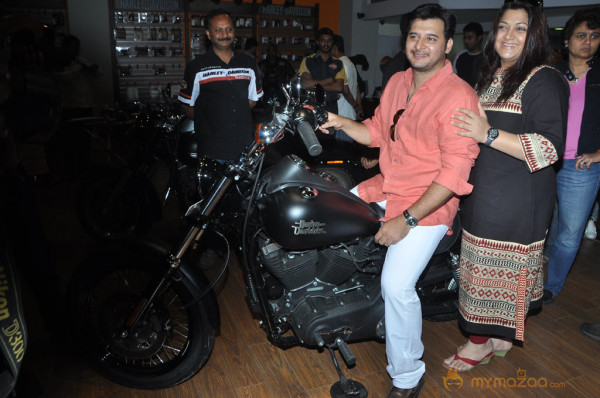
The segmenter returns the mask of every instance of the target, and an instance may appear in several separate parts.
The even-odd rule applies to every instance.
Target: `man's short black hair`
[[[317,39],[318,39],[323,35],[327,35],[334,36],[334,35],[333,31],[330,28],[324,27],[320,29],[319,29],[317,33]]]
[[[414,21],[418,19],[426,20],[429,19],[441,19],[444,23],[444,33],[446,41],[454,36],[456,24],[456,17],[446,9],[437,4],[431,3],[424,4],[416,8],[409,14],[407,27],[409,32]]]
[[[225,15],[229,17],[233,23],[233,18],[229,12],[222,8],[217,8],[212,10],[208,13],[206,17],[207,25],[210,29],[210,23],[212,19],[216,17],[221,15]]]
[[[338,51],[342,53],[345,53],[344,46],[344,41],[342,36],[338,35],[334,35],[333,38],[333,45],[337,47]]]
[[[247,38],[244,44],[244,50],[246,50],[250,49],[254,47],[258,47],[258,42],[255,38],[251,37],[249,38]]]
[[[483,28],[481,24],[476,22],[469,22],[463,29],[463,33],[468,32],[473,32],[478,36],[482,36],[483,34]]]

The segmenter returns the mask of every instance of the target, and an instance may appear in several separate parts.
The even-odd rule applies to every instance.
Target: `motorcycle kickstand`
[[[346,378],[339,365],[333,348],[328,347],[331,356],[335,367],[341,380],[332,385],[330,389],[330,394],[332,398],[367,398],[368,393],[364,385],[354,380]],[[338,348],[343,349],[342,346],[354,357],[351,353],[346,343],[342,339],[342,344],[338,343]]]

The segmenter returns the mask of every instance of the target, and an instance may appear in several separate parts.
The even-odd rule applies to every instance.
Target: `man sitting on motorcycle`
[[[418,7],[410,13],[405,51],[412,66],[406,71],[395,74],[388,83],[373,117],[361,123],[329,113],[329,121],[320,127],[323,132],[330,127],[342,130],[359,143],[380,149],[379,161],[381,173],[355,187],[352,191],[367,202],[376,202],[385,209],[384,223],[374,237],[377,243],[388,247],[381,279],[385,309],[387,370],[394,382],[388,397],[417,397],[424,386],[425,364],[419,359],[423,356],[421,308],[415,285],[443,236],[448,233],[458,208],[458,196],[470,193],[473,187],[467,182],[472,165],[480,150],[475,140],[458,135],[450,122],[457,108],[468,108],[478,113],[478,99],[472,88],[452,72],[452,65],[445,57],[452,49],[456,18],[438,4],[427,4]]]

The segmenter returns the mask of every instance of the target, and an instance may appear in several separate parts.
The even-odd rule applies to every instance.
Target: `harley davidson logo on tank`
[[[311,221],[300,220],[296,222],[291,226],[294,232],[294,235],[313,235],[324,234],[328,233],[324,230],[326,223],[311,220]]]

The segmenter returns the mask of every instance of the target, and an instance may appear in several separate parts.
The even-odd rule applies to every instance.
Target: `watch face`
[[[492,142],[499,136],[499,132],[496,128],[492,127],[488,130],[487,140],[483,143],[487,146],[491,145]]]
[[[411,228],[413,228],[417,226],[418,224],[418,220],[414,217],[409,214],[408,211],[404,211],[403,214],[406,220],[407,225]]]

